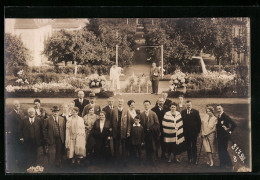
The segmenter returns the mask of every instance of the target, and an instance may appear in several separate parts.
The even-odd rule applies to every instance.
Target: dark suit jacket
[[[111,124],[109,120],[106,119],[105,122],[102,132],[100,130],[100,119],[96,120],[94,124],[92,129],[91,136],[93,136],[95,140],[95,150],[97,154],[98,157],[106,155],[105,154],[106,148],[106,144],[107,145],[109,144],[108,137],[112,135],[112,133],[109,129],[111,128]]]
[[[12,143],[19,142],[19,136],[18,132],[19,128],[19,125],[22,121],[23,116],[22,116],[20,112],[21,112],[21,109],[18,115],[15,110],[12,110],[12,111],[8,113],[8,115],[6,119],[6,131],[8,134],[8,140]]]
[[[48,117],[48,116],[44,108],[40,108],[41,115],[40,113],[40,115],[36,113],[36,116],[42,119],[47,119]]]
[[[89,110],[89,108],[90,110],[92,106],[89,104],[85,106],[82,112],[82,117],[84,117],[87,113],[88,115]],[[101,108],[99,105],[95,104],[94,107],[94,113],[98,115],[100,114]]]
[[[29,130],[31,125],[29,119],[30,118],[26,118],[24,119],[23,119],[19,126],[19,139],[23,138],[25,143],[28,143],[30,140],[30,134]],[[37,146],[39,146],[43,145],[43,135],[42,131],[43,123],[40,118],[36,117],[35,117],[33,125],[34,126],[35,136],[35,141]]]
[[[155,69],[151,68],[150,71],[150,78],[151,82],[153,80],[159,80],[160,72],[159,68],[157,67],[153,68]],[[156,74],[157,72],[158,76],[154,75],[155,72]]]
[[[225,131],[223,127],[221,126],[223,125],[230,129],[228,130],[232,132],[235,128],[237,126],[225,112],[224,111],[220,118],[218,116],[218,122],[216,126],[217,132],[217,136],[218,140],[222,139],[223,140],[227,140],[229,135],[229,133]]]
[[[82,112],[85,106],[89,104],[89,100],[85,99],[83,99],[83,103],[82,104],[79,102],[79,98],[74,100],[75,104],[76,105],[74,106],[79,108],[79,114],[77,115],[81,116],[82,114]]]
[[[111,118],[112,110],[114,109],[110,109],[109,105],[106,106],[101,110],[106,112],[106,119],[110,120]],[[112,107],[115,108],[115,106]]]
[[[54,130],[54,120],[53,116],[52,116],[48,118],[44,121],[43,132],[44,138],[44,142],[48,144],[49,145],[51,145],[55,143]],[[59,116],[58,115],[59,127],[60,135],[62,143],[64,143],[65,139],[65,135],[66,129],[65,119],[63,117]]]
[[[193,137],[197,136],[200,132],[201,128],[201,119],[199,113],[200,112],[194,109],[191,109],[191,111],[189,115],[187,113],[187,109],[186,109],[182,111],[181,114],[183,121],[183,127],[184,135],[187,137]]]
[[[160,124],[160,126],[162,131],[162,123],[164,116],[164,115],[168,110],[168,109],[165,105],[162,110],[160,110],[158,105],[154,107],[151,109],[151,110],[156,113],[157,116]]]
[[[128,110],[124,108],[123,107],[121,119],[119,119],[118,118],[118,108],[114,108],[112,111],[111,117],[112,129],[113,138],[115,138],[126,139],[127,135],[128,132],[130,135],[130,121],[127,117],[127,114]],[[118,122],[119,120],[121,121],[121,125],[120,129],[121,133],[121,137],[118,137],[119,132],[118,131]]]
[[[167,98],[164,103],[164,107],[167,113],[167,111],[170,111],[170,105],[172,101],[171,100]],[[155,107],[158,106],[158,102],[156,102]]]
[[[156,113],[151,110],[150,109],[148,116],[148,118],[146,118],[146,116],[145,112],[142,112],[140,115],[140,123],[143,127],[144,128],[144,132],[145,134],[150,133],[152,134],[154,138],[159,139],[160,130],[160,126],[158,118],[156,114]]]

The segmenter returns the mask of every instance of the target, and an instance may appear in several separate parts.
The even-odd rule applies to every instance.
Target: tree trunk
[[[221,58],[219,58],[218,60],[219,70],[219,74],[221,71]]]
[[[77,62],[75,60],[75,70],[74,74],[76,77],[77,73]]]

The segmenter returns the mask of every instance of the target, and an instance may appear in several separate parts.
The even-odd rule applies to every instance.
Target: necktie
[[[188,110],[187,114],[190,114],[190,110]]]
[[[30,124],[32,124],[33,123],[31,117],[30,120]]]

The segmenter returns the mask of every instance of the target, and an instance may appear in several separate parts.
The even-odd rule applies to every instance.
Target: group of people
[[[193,108],[191,100],[184,102],[184,98],[181,94],[177,103],[173,102],[167,98],[167,93],[163,93],[158,99],[154,107],[151,107],[151,103],[148,99],[143,102],[143,111],[136,109],[134,100],[127,101],[128,109],[126,106],[123,98],[119,97],[117,101],[117,106],[114,105],[114,97],[108,98],[106,106],[102,108],[96,102],[95,94],[90,92],[89,99],[84,99],[84,91],[78,91],[78,98],[61,106],[52,106],[52,114],[47,114],[45,110],[41,107],[41,103],[39,99],[34,100],[34,107],[28,108],[28,117],[23,118],[20,112],[20,104],[17,100],[13,102],[13,108],[7,117],[6,135],[7,139],[7,161],[10,169],[16,164],[22,164],[23,168],[35,165],[43,165],[47,155],[47,167],[62,167],[62,160],[69,159],[72,164],[81,164],[82,160],[85,159],[95,162],[114,162],[126,166],[128,162],[134,158],[139,162],[145,162],[155,165],[158,158],[166,158],[169,162],[180,163],[178,155],[186,151],[188,155],[188,163],[197,164],[197,140],[199,135],[201,135],[203,146],[208,155],[209,160],[207,165],[212,166],[214,165],[212,154],[215,150],[214,141],[217,139],[220,164],[223,167],[231,167],[232,163],[227,151],[228,137],[234,129],[236,125],[224,111],[222,105],[216,105],[217,112],[215,116],[213,106],[206,106],[206,116],[201,119],[199,111]],[[18,158],[24,156],[23,160]]]

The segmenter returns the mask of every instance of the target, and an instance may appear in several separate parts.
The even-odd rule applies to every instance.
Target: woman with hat
[[[78,117],[79,109],[80,108],[74,107],[72,111],[72,116],[68,118],[66,125],[66,137],[65,146],[67,150],[67,152],[68,158],[72,159],[72,163],[75,163],[75,160],[77,160],[77,163],[80,164],[80,159],[81,159],[86,156],[85,143],[86,143],[85,138],[85,127],[83,117],[82,119],[79,115]]]

